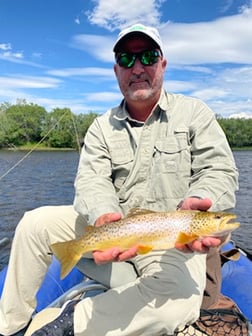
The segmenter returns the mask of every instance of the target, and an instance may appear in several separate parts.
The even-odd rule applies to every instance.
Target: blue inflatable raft
[[[252,256],[240,249],[240,258],[235,261],[229,260],[223,265],[222,270],[223,281],[222,282],[222,293],[234,300],[246,318],[252,322]],[[53,257],[53,261],[49,269],[42,285],[37,294],[37,303],[36,312],[38,312],[44,308],[47,307],[54,301],[69,291],[77,285],[82,282],[85,277],[77,268],[74,268],[68,276],[62,280],[60,278],[60,263]],[[0,273],[0,297],[2,292],[6,275],[7,267],[5,267]],[[229,243],[224,246],[223,251],[229,250],[235,248],[234,243]]]

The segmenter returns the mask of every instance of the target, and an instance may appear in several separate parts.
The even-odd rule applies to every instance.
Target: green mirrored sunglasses
[[[132,68],[135,63],[136,59],[139,59],[142,65],[146,66],[150,66],[156,63],[157,63],[158,59],[160,56],[160,54],[158,50],[147,50],[137,53],[123,52],[118,54],[116,57],[116,61],[119,65],[120,66],[126,68]]]

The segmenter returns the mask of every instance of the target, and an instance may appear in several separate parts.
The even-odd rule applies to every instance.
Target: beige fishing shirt
[[[212,111],[200,100],[178,94],[167,93],[163,90],[160,99],[151,116],[144,123],[132,120],[126,109],[124,99],[119,106],[108,111],[93,122],[86,135],[82,151],[77,175],[75,183],[76,193],[74,204],[77,211],[88,219],[88,223],[93,223],[102,214],[112,212],[122,212],[124,216],[130,208],[137,207],[161,211],[174,210],[179,202],[185,198],[191,196],[206,197],[211,199],[213,203],[212,210],[222,210],[233,208],[235,204],[234,192],[237,188],[238,175],[233,156],[225,136]]]

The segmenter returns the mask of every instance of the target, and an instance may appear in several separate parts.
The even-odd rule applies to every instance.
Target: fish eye
[[[220,215],[216,215],[215,218],[217,219],[221,219],[221,216]]]

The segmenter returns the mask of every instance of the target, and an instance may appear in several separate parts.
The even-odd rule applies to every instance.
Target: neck
[[[127,109],[131,117],[136,120],[139,121],[145,122],[151,114],[156,104],[154,103],[151,104],[141,103],[140,104],[135,102],[133,104],[127,102]]]

